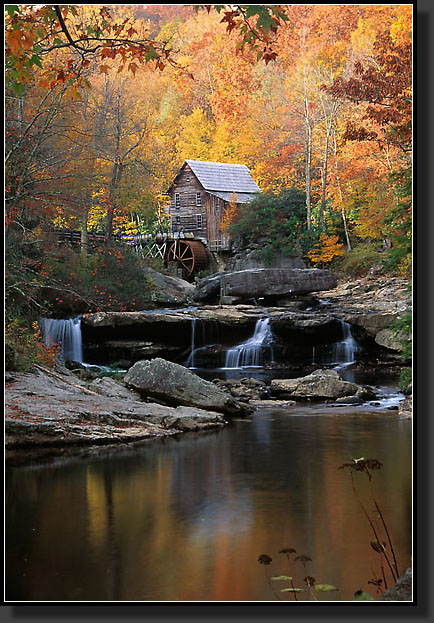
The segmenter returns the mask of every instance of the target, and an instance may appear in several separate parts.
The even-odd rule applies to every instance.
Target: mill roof
[[[191,168],[194,173],[205,190],[214,191],[248,193],[255,193],[260,192],[260,188],[254,181],[250,174],[250,170],[246,165],[211,162],[194,160],[186,160],[186,162]]]
[[[194,160],[186,160],[181,171],[187,163],[205,190],[222,198],[229,200],[232,193],[236,193],[238,201],[252,199],[261,190],[251,176],[249,168],[245,165],[213,162]]]

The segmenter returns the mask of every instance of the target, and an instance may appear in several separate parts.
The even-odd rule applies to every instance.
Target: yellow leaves
[[[399,44],[411,38],[412,32],[412,6],[403,6],[397,8],[398,14],[397,20],[392,23],[390,30],[390,35],[393,43]]]
[[[137,225],[126,215],[120,215],[114,217],[113,222],[113,229],[115,234],[134,235],[138,233]]]
[[[230,201],[228,207],[224,209],[223,213],[219,222],[219,226],[222,232],[226,233],[228,230],[231,224],[237,215],[239,210],[237,203],[237,198],[236,193],[232,193],[230,197]]]
[[[320,237],[320,241],[315,245],[313,249],[305,255],[314,263],[327,263],[332,261],[336,257],[342,256],[344,253],[344,248],[343,244],[339,242],[339,236],[335,235],[329,236],[323,232]]]

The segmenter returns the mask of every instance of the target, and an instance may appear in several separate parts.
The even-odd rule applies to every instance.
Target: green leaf
[[[306,592],[305,589],[297,588],[291,588],[293,587],[289,588],[281,589],[281,592]]]
[[[336,591],[339,589],[335,587],[335,586],[327,584],[317,584],[316,583],[315,588],[317,591]]]
[[[259,7],[256,5],[248,5],[246,9],[245,14],[247,18],[251,17],[258,14]]]
[[[12,83],[11,86],[12,89],[16,95],[22,95],[26,90],[26,86],[20,83]]]
[[[284,575],[280,575],[282,576],[275,576],[270,578],[271,580],[280,581],[291,581],[292,579],[292,577]]]
[[[275,24],[267,9],[263,9],[258,7],[257,14],[258,12],[257,26],[260,27],[266,32]]]
[[[374,601],[374,598],[370,595],[361,590],[354,592],[354,600],[359,601]]]
[[[30,61],[32,65],[36,65],[41,68],[43,67],[41,59],[39,55],[35,55],[35,54],[31,57]]]
[[[13,18],[15,13],[19,13],[19,9],[18,5],[5,5],[5,9],[11,18]]]
[[[146,62],[157,59],[158,57],[157,51],[153,48],[152,48],[146,53],[145,58]]]

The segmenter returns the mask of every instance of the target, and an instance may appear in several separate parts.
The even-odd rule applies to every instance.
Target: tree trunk
[[[90,208],[88,204],[83,210],[81,217],[81,236],[80,253],[85,256],[88,252],[89,245],[88,226],[88,219]]]
[[[341,212],[344,228],[345,235],[347,246],[348,251],[352,250],[347,223],[345,211],[343,204],[343,197],[342,188],[339,175],[338,169],[337,146],[336,137],[335,135],[333,140],[334,150],[336,175],[339,192],[341,207]]]
[[[322,229],[324,220],[326,197],[327,178],[328,166],[329,138],[330,140],[330,127],[327,128],[324,151],[323,167],[322,176],[322,185],[321,200],[319,218],[319,224]]]
[[[309,104],[307,88],[307,70],[304,64],[304,114],[306,133],[306,147],[305,170],[305,184],[306,200],[307,222],[307,229],[310,230],[312,225],[311,212],[311,174],[312,152],[312,129],[309,111]]]
[[[116,204],[116,195],[122,176],[123,166],[121,162],[117,161],[113,164],[110,186],[109,191],[109,203],[107,211],[106,226],[106,234],[107,242],[111,240],[113,236],[113,220]]]

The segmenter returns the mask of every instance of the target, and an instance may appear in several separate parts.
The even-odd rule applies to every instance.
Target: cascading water
[[[58,345],[60,348],[58,355],[58,359],[63,363],[68,360],[83,363],[83,354],[81,328],[81,318],[77,317],[68,319],[39,318],[39,324],[43,337],[44,341],[47,346]]]
[[[264,364],[265,355],[268,355],[269,360],[273,362],[273,351],[272,347],[273,341],[273,336],[271,331],[269,318],[263,318],[258,320],[255,327],[254,334],[249,340],[233,348],[227,350],[226,355],[225,368],[230,369],[245,367],[259,367]]]
[[[355,354],[359,348],[358,344],[351,334],[351,327],[349,323],[341,321],[343,339],[333,345],[332,356],[332,362],[339,366],[344,365],[349,365],[355,362]]]
[[[360,348],[359,345],[352,335],[351,330],[351,326],[348,322],[341,321],[342,339],[327,347],[313,347],[312,352],[312,364],[321,365],[333,365],[338,368],[349,366],[355,362],[355,355]]]
[[[195,344],[196,324],[197,318],[193,317],[191,320],[191,351],[189,356],[185,365],[189,368],[194,368],[195,366]]]

